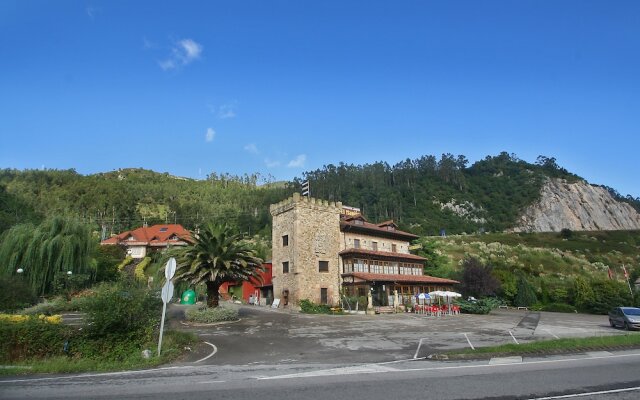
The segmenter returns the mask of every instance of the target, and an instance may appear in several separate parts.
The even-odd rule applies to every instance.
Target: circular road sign
[[[176,262],[175,258],[171,257],[166,264],[165,269],[165,276],[167,280],[171,280],[175,274],[176,268]]]

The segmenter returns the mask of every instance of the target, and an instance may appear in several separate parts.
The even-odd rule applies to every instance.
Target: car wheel
[[[612,319],[609,319],[610,326],[615,328],[615,324]]]

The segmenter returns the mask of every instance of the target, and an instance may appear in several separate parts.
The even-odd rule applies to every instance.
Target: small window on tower
[[[328,272],[329,270],[329,262],[327,261],[319,261],[319,272]]]
[[[289,242],[288,235],[284,235],[283,237],[282,235],[282,243],[283,247],[284,247],[288,246]]]
[[[283,261],[282,266],[283,273],[289,273],[289,262],[284,262]]]
[[[359,249],[360,247],[360,240],[358,239],[354,239],[354,247],[355,249]]]

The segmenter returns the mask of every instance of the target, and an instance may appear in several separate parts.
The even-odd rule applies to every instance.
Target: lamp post
[[[73,273],[71,270],[68,270],[66,274],[65,285],[65,289],[67,300],[68,301],[72,300],[71,299],[71,290],[69,280],[71,277]]]

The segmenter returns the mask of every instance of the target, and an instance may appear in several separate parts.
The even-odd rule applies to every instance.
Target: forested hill
[[[539,199],[542,187],[548,177],[561,178],[573,183],[582,179],[558,166],[555,159],[541,156],[534,165],[507,153],[491,156],[469,166],[466,157],[446,154],[439,158],[428,156],[402,162],[392,166],[384,162],[356,166],[344,164],[326,166],[319,170],[307,172],[294,181],[275,184],[261,178],[259,174],[239,176],[210,174],[205,180],[188,179],[141,169],[130,169],[84,176],[72,170],[32,170],[22,171],[5,169],[0,171],[0,232],[17,223],[36,222],[51,215],[66,215],[79,217],[110,234],[149,223],[173,222],[182,224],[189,229],[209,220],[225,221],[250,234],[270,235],[270,220],[268,206],[299,190],[301,181],[310,180],[312,197],[340,201],[344,204],[361,208],[366,217],[373,221],[393,219],[403,228],[421,235],[435,235],[443,228],[449,233],[504,230],[513,226],[525,208]],[[621,196],[612,189],[607,188],[617,200],[627,202],[640,211],[640,199]]]

